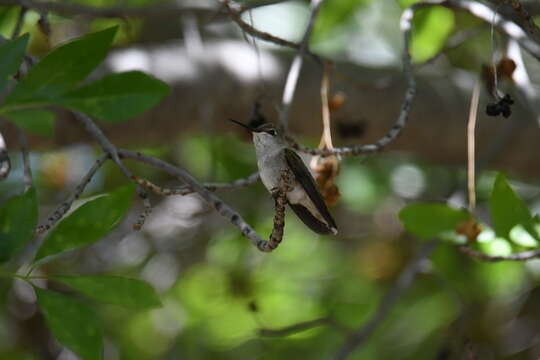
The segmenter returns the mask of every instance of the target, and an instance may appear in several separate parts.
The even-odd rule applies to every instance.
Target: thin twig
[[[37,227],[36,232],[38,234],[42,234],[50,229],[68,212],[72,205],[74,201],[80,197],[86,187],[90,182],[97,171],[99,170],[109,157],[108,153],[99,157],[87,173],[82,179],[79,185],[76,187],[74,192],[51,214],[48,218],[46,223]]]
[[[458,248],[464,253],[475,259],[488,262],[514,261],[525,261],[530,260],[536,258],[540,258],[540,249],[527,251],[513,254],[505,256],[492,256],[478,251],[468,246],[463,245]]]
[[[150,191],[162,196],[169,196],[178,195],[183,196],[195,192],[190,186],[184,186],[177,188],[168,188],[162,187],[151,182],[149,180],[134,176],[134,179],[137,183]],[[259,180],[259,173],[256,172],[245,178],[238,179],[234,181],[226,183],[204,183],[202,184],[208,191],[225,190],[232,190],[245,187],[251,185]]]
[[[467,149],[468,159],[467,163],[468,195],[468,206],[469,212],[473,213],[476,205],[475,173],[475,134],[480,88],[480,81],[476,80],[471,99],[467,130]]]
[[[141,153],[123,149],[119,149],[118,153],[121,157],[130,159],[141,162],[148,165],[162,170],[167,173],[176,177],[187,184],[218,212],[222,216],[230,220],[231,223],[239,228],[242,234],[250,240],[255,247],[264,252],[270,252],[273,250],[269,245],[269,241],[262,239],[255,231],[238,213],[225,203],[213,193],[207,189],[194,178],[184,169],[161,160]]]
[[[519,0],[502,0],[502,2],[510,5],[514,11],[517,16],[521,19],[522,25],[525,29],[531,35],[538,41],[540,41],[540,27],[535,23],[533,18],[523,6]]]
[[[357,330],[353,333],[339,350],[334,358],[336,360],[344,360],[370,337],[391,311],[392,308],[401,297],[402,293],[410,286],[418,273],[422,268],[422,264],[432,253],[439,241],[435,240],[424,244],[420,249],[415,257],[401,273],[397,280],[393,285],[391,289],[387,292],[379,303],[376,311],[367,322],[366,322]]]
[[[233,21],[245,32],[252,36],[268,42],[274,43],[274,44],[295,49],[301,49],[301,44],[283,39],[273,35],[269,33],[258,30],[251,25],[242,20],[241,15],[242,11],[240,10],[238,11],[232,8],[229,0],[223,0],[223,3],[232,21]]]
[[[90,117],[82,113],[78,112],[74,112],[75,118],[81,122],[92,137],[97,140],[104,152],[107,153],[120,169],[124,176],[130,180],[132,179],[132,174],[125,166],[121,161],[118,155],[116,147],[111,143],[101,130]]]
[[[146,220],[150,215],[152,212],[152,208],[150,200],[146,191],[138,193],[139,197],[142,199],[143,205],[143,210],[139,216],[136,222],[132,226],[135,231],[140,231],[142,228]]]
[[[330,120],[330,111],[329,107],[328,94],[330,79],[330,74],[332,65],[328,62],[325,62],[324,67],[323,75],[321,85],[321,99],[322,109],[323,131],[323,136],[321,137],[321,141],[318,148],[323,148],[325,147],[330,149],[333,148]]]
[[[406,125],[410,111],[416,92],[416,82],[414,77],[409,49],[410,37],[413,16],[416,9],[423,6],[432,5],[431,3],[418,3],[413,5],[402,13],[400,23],[403,39],[403,51],[402,55],[403,63],[403,71],[406,78],[407,86],[404,98],[398,118],[395,124],[389,131],[389,132],[373,144],[362,145],[358,145],[350,147],[339,147],[331,149],[317,149],[305,147],[300,145],[293,139],[289,137],[287,139],[292,147],[299,151],[314,155],[320,155],[324,156],[335,155],[341,155],[345,156],[352,155],[368,154],[378,152],[397,138]]]
[[[486,5],[477,1],[469,0],[442,0],[440,1],[422,2],[414,4],[403,12],[401,18],[400,25],[404,40],[403,57],[403,62],[404,72],[407,82],[407,89],[405,95],[405,99],[402,105],[398,119],[389,132],[373,144],[362,145],[358,145],[350,147],[339,147],[332,149],[315,149],[302,146],[290,137],[286,137],[291,146],[300,151],[313,155],[320,155],[325,156],[337,154],[346,156],[351,155],[369,154],[380,151],[386,146],[396,139],[406,125],[412,102],[414,98],[416,90],[416,85],[412,69],[409,50],[410,34],[414,12],[417,8],[431,6],[441,6],[468,11],[473,15],[491,24],[511,38],[519,42],[523,48],[540,61],[540,44],[530,38],[526,32],[513,22],[505,19],[499,14]]]
[[[314,24],[319,11],[320,7],[324,0],[311,0],[311,10],[308,24],[296,55],[292,62],[286,81],[283,92],[282,102],[282,106],[280,110],[280,122],[285,134],[288,127],[288,115],[294,96],[303,61],[303,57],[309,47],[309,42]]]

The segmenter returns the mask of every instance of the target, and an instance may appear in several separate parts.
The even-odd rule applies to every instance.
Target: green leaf
[[[25,35],[13,40],[8,41],[0,46],[0,90],[4,88],[7,78],[17,73],[24,56],[29,38],[29,34],[25,34]]]
[[[449,231],[454,231],[459,224],[469,219],[470,215],[467,211],[455,209],[443,204],[427,203],[414,203],[403,208],[399,214],[400,219],[407,231],[422,238],[430,238],[437,237]]]
[[[37,225],[38,211],[35,189],[32,187],[22,195],[7,200],[0,209],[0,263],[5,262],[11,258],[13,254],[23,247],[26,243],[32,239],[34,231]]]
[[[95,313],[85,304],[77,300],[52,291],[35,288],[37,296],[38,304],[44,316],[49,328],[57,340],[63,345],[67,347],[78,355],[84,360],[98,360],[103,358],[102,328]]]
[[[11,122],[24,129],[41,136],[53,136],[54,132],[54,126],[55,114],[51,111],[39,109],[27,109],[7,113],[5,115]]]
[[[151,286],[144,281],[116,276],[105,275],[103,276],[55,276],[53,279],[63,282],[86,296],[101,302],[113,304],[138,309],[152,308],[161,306],[160,299]]]
[[[332,30],[347,23],[348,20],[354,17],[358,9],[364,6],[372,0],[327,0],[322,5],[314,27],[312,38],[316,40],[333,35],[332,34]]]
[[[512,189],[508,183],[506,178],[502,173],[497,175],[489,203],[490,207],[491,217],[496,236],[508,239],[510,232],[515,225],[523,225],[528,232],[536,238],[538,236],[535,230],[532,226],[533,218],[528,208],[524,202]]]
[[[417,10],[414,17],[411,45],[411,55],[414,62],[422,62],[427,60],[439,52],[443,48],[448,37],[451,33],[454,27],[454,14],[452,10],[441,7],[431,7]]]
[[[131,205],[131,201],[134,194],[134,186],[130,184],[117,189],[109,195],[96,198],[87,202],[78,208],[70,215],[59,223],[57,227],[50,232],[37,254],[36,261],[48,256],[57,254],[61,252],[77,248],[91,244],[99,240],[110,232],[123,217]]]
[[[55,49],[33,67],[30,71],[17,85],[6,100],[6,105],[38,103],[48,103],[48,100],[57,98],[62,94],[71,89],[88,76],[104,59],[116,33],[117,26],[103,31],[84,36],[61,46]]]
[[[98,119],[106,121],[117,121],[126,120],[141,114],[148,109],[161,101],[169,92],[169,86],[161,81],[148,75],[138,71],[121,73],[109,75],[99,80],[67,93],[55,103],[69,108],[83,112]]]

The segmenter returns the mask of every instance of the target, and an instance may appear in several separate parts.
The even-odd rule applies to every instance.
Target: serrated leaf
[[[7,78],[17,73],[23,59],[26,49],[29,37],[30,35],[26,34],[14,40],[10,40],[0,46],[0,90],[4,88]]]
[[[110,232],[123,217],[129,208],[134,194],[134,187],[131,183],[116,190],[109,195],[96,198],[87,202],[75,210],[69,216],[64,219],[49,233],[37,254],[35,261],[39,260],[45,257],[57,254],[61,252],[89,245],[99,240]]]
[[[56,48],[42,60],[36,64],[22,80],[17,85],[6,100],[6,105],[17,105],[33,103],[47,103],[74,87],[88,76],[104,59],[116,33],[117,27],[108,29],[81,37]]]
[[[455,209],[443,204],[427,203],[414,203],[403,208],[398,215],[400,219],[407,231],[422,238],[430,238],[437,237],[449,231],[454,231],[459,224],[469,219],[470,215],[467,211]]]
[[[162,100],[169,92],[169,86],[161,81],[144,73],[136,71],[121,73],[109,75],[103,78],[67,93],[55,103],[69,108],[83,112],[100,120],[109,121],[122,121],[139,115]]]
[[[27,109],[6,113],[5,115],[11,122],[24,129],[41,136],[52,136],[54,133],[54,126],[55,114],[51,111],[39,109]]]
[[[7,200],[0,209],[0,263],[5,262],[8,260],[29,241],[31,240],[37,224],[38,210],[35,189],[32,187],[22,195]]]
[[[517,225],[523,225],[531,235],[532,234],[536,239],[538,236],[532,225],[532,216],[527,206],[524,202],[512,189],[508,183],[506,178],[502,173],[497,175],[489,203],[490,207],[491,217],[496,236],[508,239],[511,229]]]
[[[158,296],[150,285],[144,281],[116,276],[106,275],[100,276],[55,276],[54,279],[64,283],[88,297],[106,303],[113,304],[138,309],[152,308],[162,306]]]
[[[103,358],[102,328],[95,314],[90,307],[77,300],[58,293],[38,288],[35,288],[38,304],[49,328],[58,341],[78,355],[84,360],[98,360]]]

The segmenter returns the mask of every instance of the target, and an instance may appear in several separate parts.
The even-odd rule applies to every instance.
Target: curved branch
[[[350,147],[340,147],[329,149],[318,149],[301,146],[293,139],[289,137],[287,139],[292,147],[299,151],[315,155],[327,156],[332,155],[340,155],[345,156],[352,155],[369,154],[377,152],[381,150],[397,138],[406,125],[411,108],[416,92],[416,83],[413,72],[409,47],[413,16],[416,9],[424,6],[433,5],[432,3],[417,3],[404,11],[401,16],[400,25],[403,37],[403,51],[402,55],[403,63],[403,71],[405,75],[407,83],[407,87],[405,95],[397,121],[387,134],[374,143],[365,145],[358,145]]]
[[[275,249],[270,246],[270,242],[261,238],[255,231],[241,216],[241,215],[225,203],[211,191],[206,188],[201,184],[190,174],[184,169],[180,167],[172,165],[162,160],[138,152],[122,149],[118,149],[118,156],[134,160],[162,170],[167,173],[178,178],[184,182],[196,192],[222,216],[230,220],[231,223],[239,228],[242,234],[250,240],[255,247],[264,252],[270,252]]]

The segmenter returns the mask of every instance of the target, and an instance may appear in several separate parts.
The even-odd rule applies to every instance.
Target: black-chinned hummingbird
[[[267,189],[271,193],[277,189],[280,182],[283,171],[289,170],[294,176],[291,180],[291,191],[287,192],[286,197],[289,205],[300,219],[313,231],[320,234],[337,234],[337,226],[324,201],[310,172],[298,154],[290,148],[285,140],[272,124],[265,122],[254,125],[249,125],[230,119],[233,122],[251,131],[256,151],[257,163],[261,180]]]

